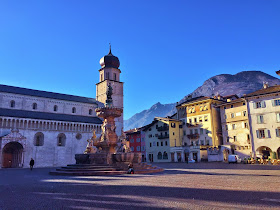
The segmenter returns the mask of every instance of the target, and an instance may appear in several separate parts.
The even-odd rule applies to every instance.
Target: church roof
[[[48,98],[62,100],[78,102],[86,103],[95,104],[97,103],[95,99],[94,98],[90,98],[72,95],[58,93],[43,91],[31,89],[24,88],[18,87],[13,86],[3,85],[0,84],[0,92],[11,93],[25,95]]]
[[[6,109],[0,108],[0,116],[10,117],[23,118],[37,119],[46,120],[62,121],[73,122],[87,123],[96,124],[102,124],[102,120],[100,118],[96,117],[92,117],[76,115],[60,114],[51,113],[45,112],[29,111],[23,110],[10,109]]]
[[[120,64],[118,57],[114,56],[111,51],[111,44],[110,47],[109,53],[100,59],[100,64],[102,68],[107,67],[119,68]]]

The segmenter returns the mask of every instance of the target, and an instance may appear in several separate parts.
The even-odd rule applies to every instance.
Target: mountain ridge
[[[271,86],[280,84],[280,79],[272,76],[264,72],[256,70],[246,71],[239,72],[235,74],[220,74],[212,77],[206,80],[202,85],[195,89],[192,93],[188,94],[182,98],[179,102],[180,103],[184,102],[190,94],[192,97],[205,96],[211,96],[220,94],[222,96],[232,95],[237,94],[239,97],[262,88],[263,86],[263,82],[267,82]],[[139,113],[137,113],[127,120],[124,120],[124,130],[133,129],[131,128],[141,127],[147,124],[151,123],[154,117],[162,117],[169,116],[175,113],[176,109],[175,107],[176,103],[162,104],[158,102],[147,109]]]

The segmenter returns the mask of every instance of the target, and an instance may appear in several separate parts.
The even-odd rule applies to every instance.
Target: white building
[[[112,83],[113,89],[113,104],[119,107],[123,106],[123,84],[119,81],[120,77],[119,62],[117,57],[113,56],[110,49],[109,54],[103,57],[100,61],[101,69],[99,70],[100,74],[100,81],[97,85],[97,93],[98,101],[93,98],[89,98],[64,94],[29,89],[4,85],[0,85],[0,167],[29,167],[29,162],[32,157],[35,161],[35,167],[61,166],[66,164],[75,163],[75,154],[84,152],[87,144],[86,140],[90,138],[94,129],[99,137],[101,131],[102,120],[97,117],[95,111],[97,107],[102,106],[106,99],[106,88],[108,83]],[[116,123],[119,135],[123,126],[122,116]],[[116,71],[115,75],[112,71]]]
[[[262,89],[246,95],[245,98],[247,102],[248,114],[249,119],[252,148],[253,156],[257,157],[261,157],[268,158],[268,157],[275,158],[280,158],[280,86],[278,85],[270,87],[266,84],[264,84],[264,88]]]

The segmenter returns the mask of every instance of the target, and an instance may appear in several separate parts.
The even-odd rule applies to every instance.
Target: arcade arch
[[[5,168],[16,168],[23,167],[23,145],[18,142],[8,142],[4,147],[2,151],[2,167]]]
[[[269,147],[265,146],[260,146],[262,147],[257,148],[256,152],[256,156],[264,159],[268,159],[269,156],[273,157],[272,156],[272,151]]]

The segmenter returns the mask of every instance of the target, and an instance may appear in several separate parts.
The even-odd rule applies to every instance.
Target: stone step
[[[71,167],[83,167],[87,166],[102,167],[106,167],[104,166],[110,167],[110,165],[108,164],[69,164],[66,166]]]
[[[110,166],[101,166],[103,167],[99,166],[95,166],[93,165],[91,166],[82,166],[84,167],[78,166],[70,166],[62,167],[60,168],[67,169],[98,169],[109,168],[114,169],[118,167]]]

